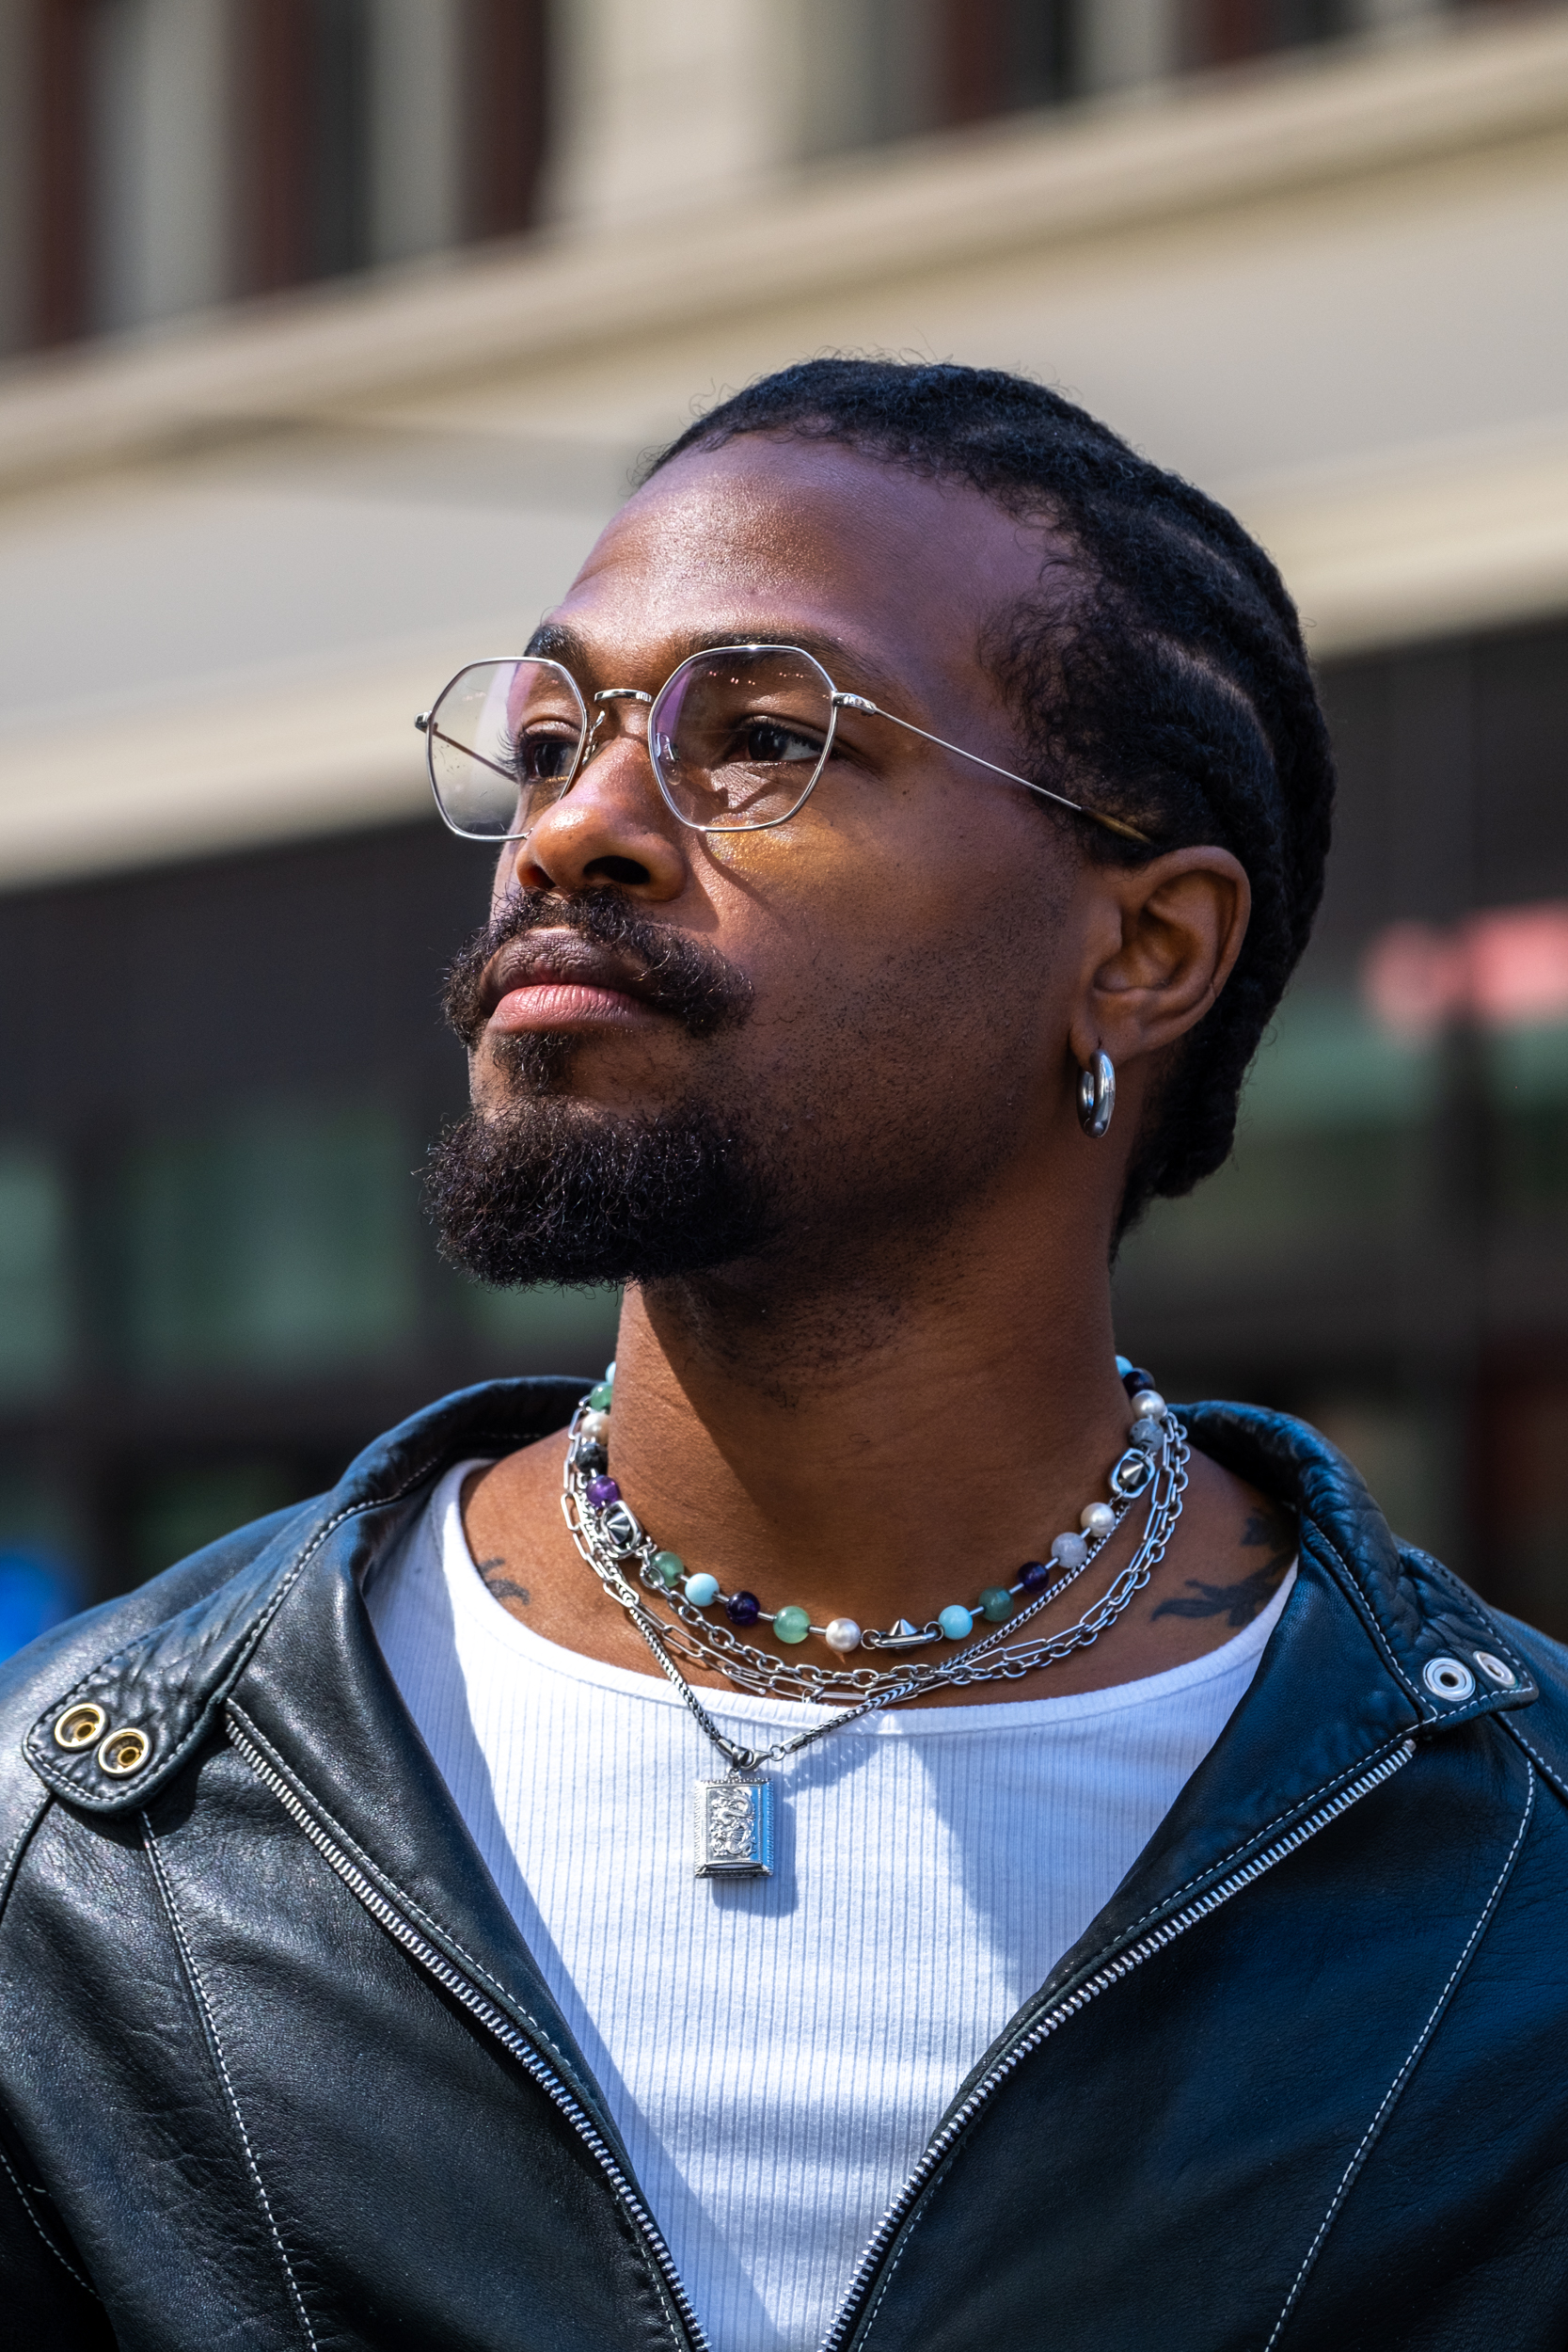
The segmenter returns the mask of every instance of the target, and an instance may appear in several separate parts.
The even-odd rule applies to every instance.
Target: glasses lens
[[[432,709],[425,733],[431,777],[440,813],[452,831],[470,838],[492,840],[525,836],[546,806],[559,798],[575,771],[586,725],[583,703],[572,676],[557,663],[540,659],[480,662],[459,673]]]
[[[650,712],[649,743],[656,772],[670,805],[686,823],[710,831],[744,830],[777,823],[799,808],[822,765],[833,720],[831,681],[814,659],[798,649],[743,646],[698,656],[675,673]]]

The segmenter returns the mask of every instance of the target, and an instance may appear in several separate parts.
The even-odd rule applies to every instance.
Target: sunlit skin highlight
[[[1136,868],[1094,864],[1037,798],[874,717],[848,711],[816,791],[786,824],[750,834],[705,835],[682,826],[663,803],[643,746],[643,706],[621,701],[574,786],[499,863],[495,893],[616,885],[649,917],[716,949],[751,983],[752,1017],[708,1041],[615,986],[573,982],[568,934],[533,932],[529,950],[561,965],[501,990],[472,1057],[473,1099],[483,1111],[510,1099],[504,1039],[526,1028],[572,1036],[565,1091],[609,1118],[674,1105],[695,1083],[764,1110],[798,1210],[777,1249],[701,1277],[628,1289],[622,1315],[611,1441],[612,1471],[655,1538],[733,1588],[868,1625],[926,1616],[1015,1575],[1102,1493],[1129,1419],[1115,1368],[1107,1254],[1129,1153],[1150,1083],[1229,974],[1248,918],[1246,876],[1224,849],[1181,849]],[[816,650],[836,682],[1007,768],[1026,765],[1016,727],[979,660],[984,626],[999,607],[1038,588],[1052,541],[981,500],[824,445],[752,437],[676,461],[615,516],[549,621],[570,634],[579,687],[655,691],[698,644],[773,637]],[[641,1639],[577,1558],[559,1517],[562,1436],[524,1449],[468,1482],[465,1525],[502,1602],[546,1638],[637,1672],[657,1671]],[[1168,1594],[1258,1581],[1261,1497],[1199,1455],[1176,1544],[1146,1597],[1103,1642],[1051,1673],[921,1702],[990,1703],[1090,1689],[1162,1671],[1233,1637],[1227,1613],[1154,1614]],[[1110,1136],[1092,1143],[1075,1116],[1076,1077],[1098,1046],[1117,1063],[1119,1104]],[[1126,1528],[1090,1588],[1097,1591],[1132,1542]]]

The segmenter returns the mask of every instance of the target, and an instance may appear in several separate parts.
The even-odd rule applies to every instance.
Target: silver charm
[[[865,1636],[866,1646],[887,1650],[903,1650],[926,1646],[941,1638],[940,1627],[918,1629],[906,1618],[900,1617],[891,1629]]]
[[[695,1875],[700,1878],[753,1878],[772,1875],[772,1784],[760,1775],[733,1772],[720,1779],[699,1779],[695,1784]]]

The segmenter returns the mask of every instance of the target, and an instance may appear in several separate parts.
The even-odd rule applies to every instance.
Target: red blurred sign
[[[1448,1022],[1463,1016],[1490,1028],[1568,1019],[1568,901],[1478,913],[1447,930],[1410,921],[1393,924],[1378,934],[1363,957],[1362,996],[1381,1026],[1411,1041],[1429,1038]]]

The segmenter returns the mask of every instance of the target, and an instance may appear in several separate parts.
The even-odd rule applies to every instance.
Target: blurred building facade
[[[1191,1202],[1160,1207],[1123,1253],[1120,1338],[1174,1392],[1243,1392],[1307,1411],[1359,1459],[1397,1519],[1506,1603],[1568,1631],[1568,13],[1313,0],[0,0],[0,1640],[52,1561],[104,1592],[155,1569],[217,1527],[326,1481],[365,1435],[441,1389],[502,1369],[594,1369],[613,1329],[613,1299],[488,1296],[436,1264],[410,1171],[462,1092],[461,1060],[434,1009],[439,967],[482,912],[486,868],[428,813],[410,717],[463,660],[516,646],[625,491],[636,460],[715,393],[820,348],[922,353],[1032,369],[1236,507],[1279,559],[1307,622],[1343,763],[1340,829],[1320,936],[1250,1081],[1235,1163]]]

